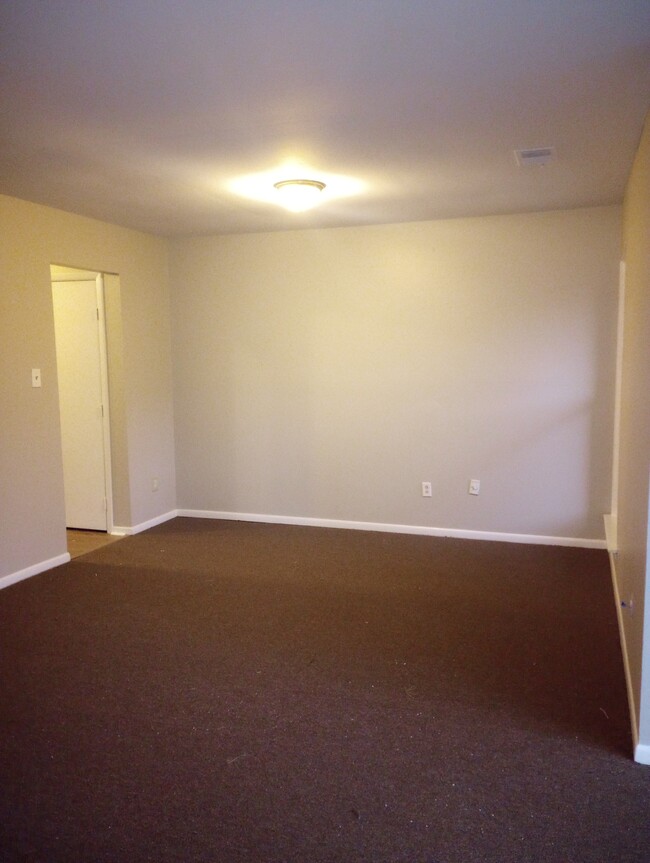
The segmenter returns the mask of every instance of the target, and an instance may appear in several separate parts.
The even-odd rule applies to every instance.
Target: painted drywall
[[[169,326],[167,251],[166,240],[0,195],[0,328],[2,445],[0,449],[0,578],[37,567],[42,562],[59,558],[66,551],[63,482],[50,269],[50,263],[119,274],[124,374],[124,404],[128,459],[128,484],[132,525],[147,522],[175,508],[175,484]],[[43,387],[31,388],[31,368],[41,368]],[[151,492],[151,477],[160,477],[160,491]]]
[[[625,295],[622,366],[617,537],[619,550],[616,562],[618,588],[622,600],[634,607],[622,614],[626,648],[638,724],[640,745],[646,748],[646,760],[650,761],[650,633],[644,623],[645,610],[648,606],[648,501],[650,490],[650,399],[648,395],[650,376],[650,120],[646,120],[644,132],[627,186],[624,208],[623,256],[625,263]]]
[[[170,242],[170,264],[178,506],[187,509],[594,539],[603,538],[602,514],[609,511],[618,263],[620,256],[620,207],[341,229],[179,239]],[[469,478],[481,479],[481,495],[467,494]],[[420,483],[432,481],[432,498],[421,497]]]

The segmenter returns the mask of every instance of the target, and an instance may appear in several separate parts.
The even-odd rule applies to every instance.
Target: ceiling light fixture
[[[287,161],[269,169],[232,178],[225,186],[226,190],[232,194],[257,202],[276,207],[283,206],[282,197],[290,194],[289,189],[298,189],[297,194],[313,195],[313,204],[319,204],[328,206],[365,193],[368,188],[366,183],[353,177],[324,172],[321,168],[298,161]]]
[[[300,212],[308,210],[321,203],[321,194],[326,186],[322,181],[307,179],[290,179],[274,183],[274,187],[280,194],[280,204],[287,209],[294,212]]]

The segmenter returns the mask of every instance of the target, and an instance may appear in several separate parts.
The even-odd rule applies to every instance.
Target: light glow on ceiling
[[[355,178],[323,172],[309,165],[292,162],[283,164],[270,170],[238,177],[228,184],[229,191],[239,196],[251,200],[285,207],[297,213],[317,205],[325,205],[332,201],[357,195],[364,191],[366,184]],[[313,201],[306,206],[297,202],[297,197],[313,196]],[[284,203],[282,197],[287,193],[294,197],[295,204]],[[306,180],[301,178],[316,178],[311,180]]]

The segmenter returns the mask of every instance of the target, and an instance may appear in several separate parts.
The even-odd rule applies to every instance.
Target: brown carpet
[[[0,591],[0,861],[40,863],[169,863],[332,863],[629,863],[650,861],[650,771],[633,763],[622,665],[606,553],[598,551],[179,518]]]

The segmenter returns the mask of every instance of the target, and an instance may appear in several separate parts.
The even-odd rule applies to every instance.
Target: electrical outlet
[[[422,497],[432,497],[432,486],[431,482],[425,481],[421,483]]]
[[[468,493],[471,495],[479,495],[480,491],[480,479],[470,479],[469,484]]]

